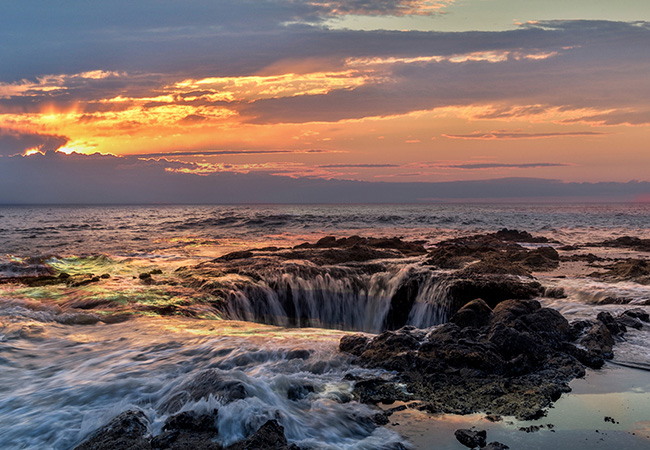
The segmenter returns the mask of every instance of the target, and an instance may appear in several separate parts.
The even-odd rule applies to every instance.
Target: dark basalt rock
[[[613,355],[612,351],[615,342],[609,329],[604,323],[598,321],[587,329],[584,335],[579,339],[578,344],[587,350],[592,355],[606,359],[610,359]]]
[[[164,426],[162,433],[154,437],[148,436],[147,419],[141,411],[127,411],[114,418],[111,422],[94,433],[74,450],[140,450],[159,449],[182,450],[301,450],[294,444],[289,445],[284,434],[284,428],[275,420],[269,420],[264,424],[253,434],[242,441],[233,444],[225,448],[215,442],[218,432],[215,426],[217,411],[211,414],[197,415],[187,412],[181,413],[170,418]]]
[[[488,274],[510,274],[524,276],[530,276],[529,270],[548,270],[558,267],[560,258],[556,250],[550,247],[542,247],[530,250],[523,247],[515,242],[540,243],[549,243],[547,239],[542,237],[536,238],[525,232],[504,229],[496,233],[463,237],[439,242],[429,254],[428,263],[444,269],[458,269],[473,261],[475,262],[466,268],[467,273]]]
[[[258,431],[244,441],[236,443],[226,448],[226,450],[300,450],[297,446],[293,444],[289,445],[284,434],[284,428],[275,420],[269,420],[260,427]]]
[[[347,335],[341,338],[339,345],[339,351],[352,354],[356,356],[360,356],[366,349],[369,342],[370,342],[370,338],[365,335],[358,334],[354,335]]]
[[[366,238],[358,236],[353,236],[346,238],[337,238],[333,236],[326,236],[313,244],[305,243],[295,246],[294,249],[314,249],[337,248],[349,248],[357,246],[362,246],[380,249],[389,249],[398,250],[404,256],[414,256],[426,254],[427,252],[421,242],[412,242],[402,241],[399,237],[387,238]]]
[[[604,324],[613,336],[621,336],[626,330],[625,326],[621,326],[621,324],[608,312],[603,311],[597,315],[597,319]]]
[[[631,328],[640,329],[643,327],[643,323],[637,318],[627,315],[623,314],[615,318],[616,322],[620,328],[624,329]]]
[[[430,330],[424,336],[411,328],[384,332],[372,339],[358,336],[346,336],[341,343],[342,351],[349,350],[358,357],[357,362],[365,367],[382,368],[398,372],[397,380],[406,384],[408,393],[425,402],[422,408],[428,411],[465,414],[479,411],[501,415],[514,415],[521,419],[541,418],[545,409],[563,393],[570,390],[568,384],[573,378],[585,376],[585,365],[596,368],[602,366],[604,358],[611,358],[614,341],[607,326],[599,320],[571,324],[557,311],[542,307],[536,300],[509,300],[499,303],[492,311],[484,301],[475,300],[462,309],[446,324]],[[386,395],[375,395],[377,382],[373,381],[370,385],[375,391],[363,398],[359,396],[362,401],[375,402]],[[382,380],[379,386],[384,389],[387,382]]]
[[[510,447],[504,444],[495,441],[490,443],[486,446],[481,449],[483,450],[508,450]]]
[[[218,410],[214,410],[212,414],[196,415],[190,412],[183,412],[175,415],[169,418],[163,427],[163,431],[174,430],[188,430],[200,432],[203,431],[211,431],[216,432],[216,422],[218,414]]]
[[[152,448],[145,437],[148,431],[148,420],[144,414],[140,411],[129,410],[122,413],[109,422],[108,424],[95,432],[82,443],[75,448],[75,450],[130,450],[135,448],[144,450]]]
[[[550,242],[547,238],[543,237],[535,237],[525,231],[511,230],[504,228],[498,232],[491,234],[495,237],[503,241],[517,242],[528,243],[546,243]]]
[[[472,449],[480,447],[485,447],[486,443],[486,437],[487,435],[485,430],[463,429],[459,429],[455,431],[455,435],[458,441],[465,446]]]
[[[239,259],[244,259],[251,258],[255,255],[252,251],[246,250],[244,251],[237,251],[229,253],[220,257],[215,260],[220,261],[231,261]]]
[[[458,312],[451,317],[450,322],[454,323],[462,328],[467,327],[472,327],[479,328],[486,325],[490,322],[492,315],[492,311],[485,301],[479,298],[471,301],[463,306]]]
[[[475,275],[470,277],[455,278],[452,276],[447,289],[447,294],[453,305],[457,305],[456,310],[472,300],[479,298],[483,299],[490,307],[494,307],[501,302],[508,299],[529,299],[540,296],[544,290],[541,284],[535,281],[523,281],[517,277],[486,275]]]
[[[633,309],[627,310],[622,313],[624,315],[639,319],[640,320],[647,323],[650,322],[650,314],[644,310],[640,308],[635,308]]]
[[[218,437],[218,430],[216,426],[218,411],[214,410],[212,413],[197,415],[191,412],[183,412],[169,418],[165,424],[160,435],[151,438],[150,443],[151,447],[155,449],[194,450],[221,449],[221,446],[213,442]]]
[[[288,352],[286,357],[288,360],[293,359],[300,359],[304,360],[308,359],[311,355],[312,351],[307,349],[293,349]]]
[[[416,278],[411,278],[398,289],[391,299],[390,307],[383,326],[384,329],[394,330],[403,327],[407,323],[410,312],[416,297],[418,293],[420,281]]]

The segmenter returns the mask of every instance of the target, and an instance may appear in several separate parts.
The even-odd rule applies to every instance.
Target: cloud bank
[[[240,173],[222,172],[201,176],[171,169],[184,168],[187,163],[96,155],[90,156],[50,152],[26,157],[20,156],[3,159],[0,165],[0,204],[138,204],[163,203],[167,204],[290,203],[374,203],[491,200],[505,201],[512,200],[607,200],[630,201],[650,195],[650,182],[608,183],[565,183],[554,180],[523,178],[427,183],[403,183],[369,182],[278,176],[263,172]]]

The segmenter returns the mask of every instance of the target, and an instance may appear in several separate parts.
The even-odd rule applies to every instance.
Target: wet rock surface
[[[472,449],[481,447],[485,447],[487,434],[485,430],[463,429],[459,429],[455,431],[456,439],[462,444],[467,447]]]
[[[152,437],[149,431],[150,425],[146,416],[140,411],[129,410],[119,415],[106,425],[89,436],[84,442],[77,446],[74,450],[146,450],[150,449],[189,450],[299,450],[298,446],[287,442],[282,425],[276,420],[270,420],[263,424],[255,433],[243,440],[228,446],[224,447],[217,442],[218,430],[216,426],[217,410],[207,414],[198,415],[188,412],[184,412],[170,417],[163,427],[162,433]]]
[[[135,448],[146,450],[152,448],[146,437],[148,430],[148,420],[143,412],[130,410],[122,413],[109,422],[108,424],[94,433],[86,440],[81,444],[77,446],[74,450],[129,450]]]
[[[432,412],[464,414],[480,412],[497,415],[512,415],[525,420],[542,417],[546,408],[570,389],[568,384],[573,378],[585,376],[585,367],[600,368],[605,360],[612,357],[615,338],[625,332],[621,327],[620,320],[608,314],[601,314],[595,321],[581,321],[571,324],[556,310],[541,307],[537,300],[509,300],[501,302],[493,309],[483,300],[474,300],[457,312],[447,324],[426,330],[420,330],[408,327],[395,331],[387,331],[373,338],[362,335],[345,336],[340,342],[340,349],[356,356],[359,364],[368,367],[378,367],[398,372],[395,382],[405,383],[406,391],[395,389],[395,400],[402,400],[405,395],[424,401],[420,408]],[[361,385],[359,397],[363,401],[391,401],[386,380],[376,389],[377,382],[369,380],[356,383]],[[374,396],[365,394],[368,383],[376,388],[373,392],[381,392]],[[632,310],[627,317],[642,321],[633,316],[644,312]]]

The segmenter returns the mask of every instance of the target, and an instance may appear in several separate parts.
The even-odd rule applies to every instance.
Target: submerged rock
[[[643,239],[636,237],[627,236],[623,236],[612,240],[608,240],[598,243],[592,243],[586,245],[593,247],[606,247],[623,248],[627,248],[639,251],[645,251],[650,252],[650,239]]]
[[[189,401],[198,401],[202,399],[206,399],[210,396],[221,399],[222,402],[227,403],[237,400],[243,399],[249,396],[246,387],[243,382],[232,378],[226,375],[221,371],[217,369],[209,369],[199,373],[183,384],[173,392],[163,406],[163,410],[170,412],[178,411],[182,405]]]
[[[496,441],[490,443],[486,446],[481,449],[483,450],[508,450],[510,447],[506,445]]]
[[[604,266],[607,270],[604,272],[594,272],[588,275],[591,277],[613,282],[622,281],[633,281],[642,284],[650,284],[650,265],[646,260],[638,259],[626,259],[628,260],[618,261],[610,265]]]

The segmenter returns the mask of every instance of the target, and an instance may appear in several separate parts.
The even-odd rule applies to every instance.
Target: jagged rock
[[[216,426],[218,411],[216,409],[211,413],[197,415],[191,412],[183,412],[169,418],[163,427],[161,434],[152,438],[150,442],[151,447],[155,449],[194,450],[204,450],[221,449],[221,446],[214,442],[218,435],[218,430]]]
[[[222,257],[217,258],[218,261],[231,261],[239,259],[243,259],[252,258],[255,254],[251,251],[247,250],[245,251],[237,251],[226,254],[221,256]]]
[[[625,326],[621,324],[608,312],[603,311],[597,314],[597,319],[605,325],[613,336],[619,336],[623,334],[626,330]]]
[[[397,401],[405,401],[411,398],[401,389],[397,387],[394,383],[378,378],[374,378],[372,379],[359,381],[355,383],[353,394],[363,403],[377,404],[378,403],[391,404]]]
[[[339,351],[352,354],[356,356],[360,356],[366,349],[370,339],[367,335],[357,334],[353,335],[347,335],[342,337],[339,344]]]
[[[486,443],[486,435],[487,435],[485,430],[463,429],[459,429],[455,431],[455,435],[458,441],[465,446],[472,449],[480,447],[485,447]]]
[[[465,267],[465,274],[507,274],[523,276],[530,276],[530,270],[548,270],[558,267],[560,258],[556,250],[550,247],[544,247],[528,250],[515,242],[548,243],[547,239],[542,237],[536,238],[525,232],[504,229],[496,233],[463,237],[439,242],[429,254],[428,263],[441,268],[458,269],[473,261],[479,260]]]
[[[143,412],[139,411],[130,410],[122,413],[109,422],[109,423],[95,432],[82,443],[75,448],[75,450],[130,450],[135,448],[144,450],[152,448],[149,443],[145,438],[148,430],[148,421]]]
[[[607,359],[610,359],[614,356],[612,352],[614,344],[614,340],[608,327],[602,322],[598,321],[590,327],[579,341],[579,345],[583,347],[589,352]]]
[[[644,322],[650,322],[650,314],[644,310],[640,308],[635,308],[633,309],[627,310],[622,313],[623,314],[631,317],[636,318]]]
[[[539,248],[532,250],[526,252],[521,260],[522,264],[531,270],[548,270],[558,268],[560,259],[558,252],[553,247],[539,247]]]
[[[175,415],[169,418],[163,427],[163,431],[174,430],[190,430],[199,432],[202,431],[217,431],[216,423],[218,412],[219,411],[215,410],[210,414],[197,415],[191,412],[183,412]]]

